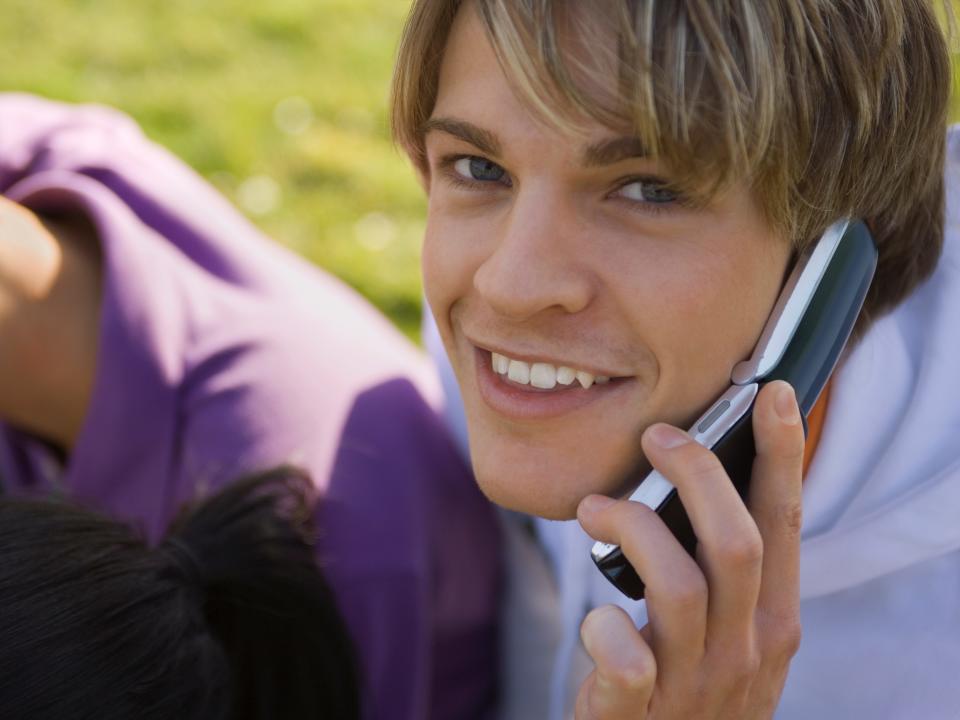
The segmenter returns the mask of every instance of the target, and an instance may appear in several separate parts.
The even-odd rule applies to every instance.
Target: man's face
[[[426,136],[429,209],[423,259],[425,291],[464,396],[475,475],[485,494],[505,507],[556,519],[573,518],[579,500],[589,493],[625,493],[624,473],[639,461],[639,434],[659,420],[686,427],[729,383],[732,366],[749,355],[778,294],[790,254],[789,244],[772,230],[746,185],[734,186],[705,206],[693,207],[663,188],[669,169],[641,154],[636,142],[600,124],[590,125],[587,138],[567,136],[535,119],[504,76],[474,10],[467,4],[455,20],[442,65],[438,96]]]

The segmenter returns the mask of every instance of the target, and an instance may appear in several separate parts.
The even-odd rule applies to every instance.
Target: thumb
[[[656,681],[656,662],[652,650],[636,628],[631,618],[621,608],[608,605],[596,609],[587,615],[581,627],[581,636],[585,647],[595,664],[595,669],[584,682],[578,694],[575,714],[576,720],[641,720],[646,717],[646,712]]]

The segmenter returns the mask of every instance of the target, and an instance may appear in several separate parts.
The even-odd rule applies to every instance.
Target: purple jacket
[[[94,394],[77,443],[64,466],[27,434],[0,425],[0,480],[8,492],[43,492],[59,485],[79,501],[138,524],[155,539],[183,502],[204,494],[239,474],[291,461],[311,471],[320,493],[321,558],[360,654],[367,719],[485,718],[495,700],[498,537],[495,517],[434,413],[439,391],[426,360],[356,293],[264,237],[199,177],[165,151],[149,142],[126,116],[102,107],[62,105],[23,95],[0,95],[0,193],[36,211],[79,210],[97,227],[103,252],[104,285]]]

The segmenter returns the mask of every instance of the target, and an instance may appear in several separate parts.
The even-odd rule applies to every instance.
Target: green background
[[[0,89],[28,91],[63,100],[106,103],[133,115],[150,137],[169,148],[210,180],[266,232],[342,278],[365,294],[411,337],[416,337],[420,314],[419,247],[425,215],[425,200],[407,163],[388,138],[386,106],[392,58],[410,0],[28,0],[3,0],[0,18]]]

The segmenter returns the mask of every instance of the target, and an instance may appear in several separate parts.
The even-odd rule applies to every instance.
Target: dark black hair
[[[330,590],[316,564],[312,540],[310,484],[305,475],[288,467],[236,481],[179,516],[162,544],[150,548],[129,526],[61,501],[0,498],[0,717],[21,720],[270,720],[359,717],[359,692],[353,651]]]

